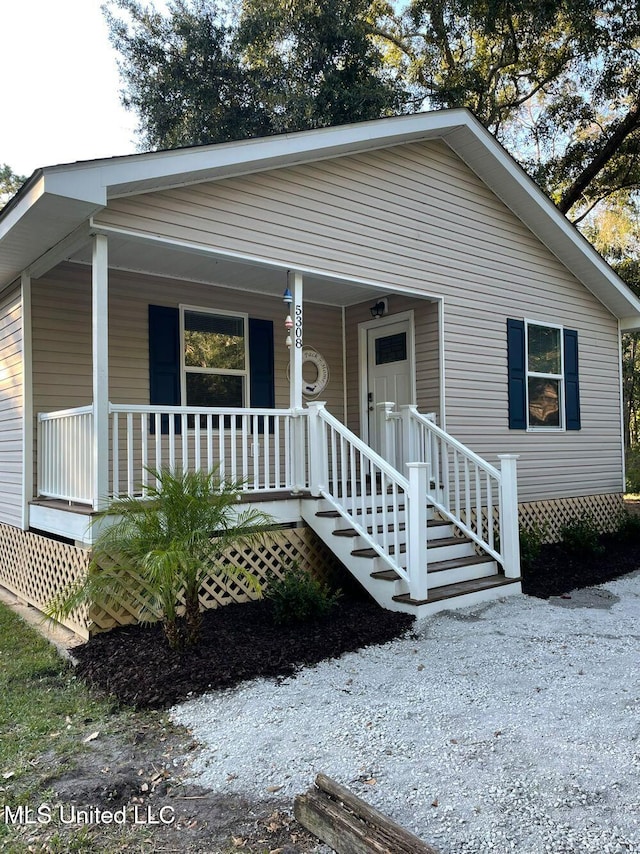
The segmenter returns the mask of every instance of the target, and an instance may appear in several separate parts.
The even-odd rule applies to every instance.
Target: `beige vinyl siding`
[[[32,331],[34,412],[47,412],[92,404],[92,393],[91,274],[90,269],[66,265],[53,271],[46,279],[32,280]]]
[[[19,286],[0,296],[0,522],[22,527],[23,452],[22,452],[24,403],[23,398],[23,336],[21,294]]]
[[[148,305],[153,304],[177,307],[181,304],[211,309],[245,312],[251,317],[272,320],[274,325],[275,391],[277,408],[289,408],[289,386],[287,376],[289,351],[285,344],[286,333],[284,325],[287,310],[281,299],[227,288],[146,277],[139,274],[111,271],[109,281],[109,394],[111,402],[123,404],[149,404]],[[34,406],[36,411],[47,411],[88,404],[92,396],[91,315],[91,274],[89,268],[65,263],[33,285],[34,363]],[[329,364],[330,380],[322,395],[333,414],[343,418],[341,312],[338,308],[307,303],[304,307],[305,336],[304,343],[319,350]]]
[[[271,261],[379,283],[383,293],[406,288],[444,297],[446,429],[494,463],[500,452],[520,452],[520,499],[525,500],[620,491],[622,451],[616,321],[606,310],[443,142],[417,143],[132,198],[115,200],[96,219],[104,224]],[[508,317],[554,322],[579,332],[582,431],[563,433],[524,433],[507,429],[506,321]],[[353,377],[350,373],[348,398],[352,401]]]

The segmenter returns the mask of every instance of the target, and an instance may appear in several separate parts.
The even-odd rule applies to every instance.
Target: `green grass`
[[[93,698],[84,686],[77,682],[70,667],[61,659],[53,647],[8,608],[0,604],[0,731],[3,736],[0,742],[0,776],[4,782],[10,779],[12,788],[27,774],[31,774],[37,765],[42,754],[50,752],[53,759],[64,760],[78,750],[83,738],[91,731],[99,728],[108,722],[112,712],[111,704]]]
[[[125,734],[140,723],[131,712],[115,710],[109,701],[95,697],[74,675],[72,667],[62,660],[53,647],[11,610],[0,603],[0,852],[46,851],[55,854],[65,852],[107,852],[123,850],[122,832],[114,827],[99,835],[88,828],[71,826],[62,828],[22,828],[5,824],[2,819],[5,803],[13,809],[21,804],[33,807],[51,800],[51,781],[70,768],[81,751],[89,749],[84,739],[98,730],[102,735]]]

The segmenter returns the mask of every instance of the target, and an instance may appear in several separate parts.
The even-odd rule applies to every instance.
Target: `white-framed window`
[[[563,327],[554,324],[525,320],[527,419],[527,428],[532,430],[543,429],[565,430],[564,381],[564,366]]]
[[[247,407],[249,379],[248,314],[209,309],[192,306],[180,305],[180,328],[182,363],[181,380],[183,405],[199,407]]]

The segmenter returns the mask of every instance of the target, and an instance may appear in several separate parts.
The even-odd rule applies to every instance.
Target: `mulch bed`
[[[124,627],[95,637],[73,651],[79,662],[76,673],[89,684],[113,696],[121,703],[141,708],[166,708],[189,697],[214,689],[230,688],[245,680],[257,677],[278,678],[290,675],[302,667],[374,644],[381,644],[403,635],[412,626],[413,616],[383,610],[370,600],[351,594],[342,597],[329,616],[301,624],[279,625],[274,622],[269,600],[224,607],[204,612],[202,641],[194,648],[183,652],[169,650],[159,625]],[[624,541],[617,537],[601,537],[603,554],[572,554],[560,545],[543,546],[539,557],[523,570],[523,592],[541,598],[565,594],[575,589],[600,584],[640,568],[640,538]]]
[[[115,697],[120,702],[140,708],[166,708],[189,697],[212,689],[229,688],[254,677],[285,677],[305,666],[374,644],[383,644],[404,634],[415,620],[411,615],[383,610],[372,601],[344,595],[327,617],[301,623],[280,626],[273,620],[271,604],[268,600],[230,605],[203,613],[203,630],[200,644],[184,652],[170,650],[159,625],[125,627],[95,636],[87,643],[73,650],[78,661],[77,674],[91,685]]]
[[[601,555],[587,552],[580,554],[572,553],[560,544],[546,545],[542,547],[539,557],[528,566],[523,567],[522,589],[525,594],[545,599],[551,596],[560,596],[576,589],[603,584],[625,574],[640,569],[640,537],[623,538],[617,535],[604,535],[600,537]]]

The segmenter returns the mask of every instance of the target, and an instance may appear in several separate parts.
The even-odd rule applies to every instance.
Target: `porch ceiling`
[[[286,269],[272,265],[215,255],[206,250],[181,249],[164,245],[160,243],[139,241],[111,235],[109,239],[109,268],[164,278],[202,283],[281,297],[286,284]],[[370,300],[374,301],[390,291],[382,286],[314,274],[304,273],[304,301],[335,306],[347,306]],[[68,261],[91,265],[91,244],[86,244],[69,256]]]

